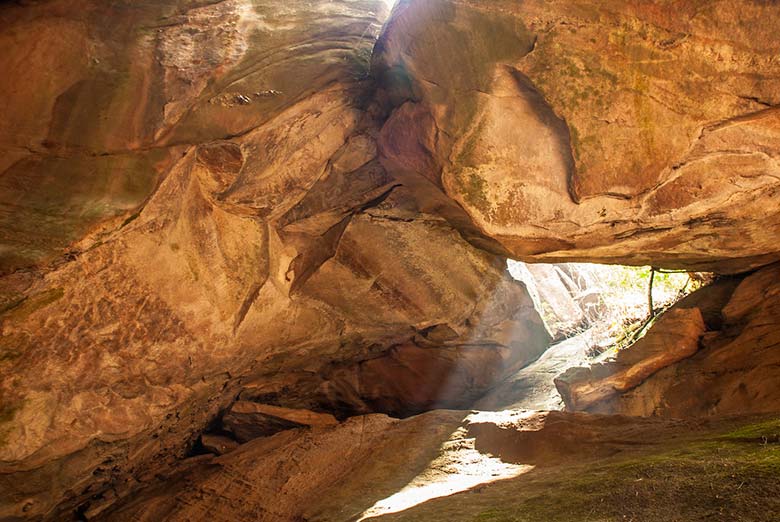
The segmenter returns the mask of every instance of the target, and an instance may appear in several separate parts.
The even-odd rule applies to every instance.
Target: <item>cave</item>
[[[768,1],[551,0],[26,0],[0,2],[0,463],[0,522],[355,522],[360,521],[603,522],[780,521],[780,9]]]

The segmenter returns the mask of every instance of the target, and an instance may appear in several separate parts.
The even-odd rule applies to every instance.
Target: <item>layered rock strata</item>
[[[369,58],[386,9],[383,2],[261,2],[66,3],[56,1],[2,6],[3,101],[14,110],[5,114],[0,142],[6,151],[2,177],[3,247],[0,367],[0,519],[62,519],[126,497],[197,447],[199,436],[230,405],[246,383],[291,373],[308,374],[313,383],[332,366],[361,368],[374,409],[413,411],[480,393],[507,372],[539,356],[550,340],[526,290],[507,275],[504,260],[474,247],[445,219],[421,205],[414,193],[380,164],[375,146],[382,112],[370,103]],[[18,73],[27,68],[40,76],[37,90],[21,88]],[[434,383],[423,396],[413,387],[427,381]],[[445,386],[455,369],[461,377],[456,387]]]
[[[402,0],[379,40],[373,63],[394,112],[382,131],[380,146],[386,164],[423,176],[460,205],[483,234],[494,239],[511,258],[551,262],[574,260],[735,272],[764,265],[779,258],[776,239],[780,234],[778,179],[780,65],[772,44],[780,20],[773,4],[754,1],[676,4],[667,2],[515,1]]]

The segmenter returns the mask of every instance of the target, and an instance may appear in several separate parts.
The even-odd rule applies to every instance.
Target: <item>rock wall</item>
[[[429,209],[378,161],[376,141],[384,115],[370,99],[374,88],[367,76],[372,48],[386,10],[382,1],[276,2],[229,0],[222,2],[53,2],[1,6],[3,51],[0,93],[5,107],[0,138],[5,163],[2,167],[2,300],[0,366],[0,519],[62,519],[122,499],[187,454],[210,423],[252,382],[273,382],[278,375],[304,375],[299,388],[280,391],[272,402],[276,408],[320,400],[316,388],[332,366],[361,379],[359,401],[346,407],[319,401],[320,407],[346,414],[359,408],[406,413],[476,397],[504,374],[539,356],[550,339],[524,287],[507,275],[503,259],[475,248],[445,219]]]
[[[602,413],[683,418],[775,413],[780,405],[780,391],[777,386],[780,370],[780,265],[773,264],[747,276],[721,280],[690,295],[657,321],[644,338],[619,354],[615,362],[594,368],[577,368],[558,378],[558,387],[569,409]]]
[[[777,192],[780,66],[772,44],[780,16],[774,4],[763,2],[669,2],[515,1],[401,0],[378,43],[373,65],[385,88],[386,100],[395,110],[381,133],[380,148],[385,164],[423,176],[457,202],[483,234],[496,240],[510,258],[551,262],[571,260],[738,272],[778,260],[779,204]]]

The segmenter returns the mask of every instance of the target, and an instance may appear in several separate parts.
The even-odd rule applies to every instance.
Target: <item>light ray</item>
[[[402,489],[389,497],[379,501],[361,515],[360,521],[392,513],[404,511],[432,499],[466,491],[480,485],[515,477],[532,470],[535,466],[506,463],[497,458],[479,452],[475,447],[475,438],[469,438],[467,427],[461,427],[452,434],[449,439],[442,444],[439,456],[431,462],[425,470],[418,475]]]

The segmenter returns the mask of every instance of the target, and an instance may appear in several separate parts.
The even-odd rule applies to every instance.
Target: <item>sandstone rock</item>
[[[202,518],[207,513],[213,518],[228,520],[254,520],[260,522],[279,522],[313,517],[320,510],[319,520],[347,520],[355,518],[376,500],[399,490],[434,458],[441,444],[461,423],[465,412],[441,411],[402,421],[379,415],[357,417],[330,429],[312,431],[290,430],[243,444],[240,448],[197,469],[185,470],[173,480],[156,485],[121,509],[108,514],[104,519],[119,522],[129,520],[151,521],[164,519],[172,522]],[[220,491],[219,495],[203,495],[202,491]]]
[[[555,379],[555,384],[568,409],[574,411],[588,410],[617,394],[623,393],[640,385],[652,375],[663,369],[695,354],[699,348],[699,341],[706,328],[700,310],[696,308],[686,309],[678,308],[663,314],[656,322],[646,335],[627,348],[620,350],[614,360],[587,367],[571,368]]]
[[[579,330],[587,328],[590,323],[597,319],[602,303],[600,293],[601,285],[582,267],[587,265],[569,264],[558,265],[525,263],[509,261],[509,269],[513,276],[524,283],[533,297],[534,301],[554,339],[558,341],[572,336]]]
[[[186,457],[206,428],[242,392],[242,383],[291,374],[315,376],[290,395],[290,401],[316,402],[321,374],[385,357],[392,365],[395,347],[414,346],[416,337],[429,349],[437,383],[445,382],[451,370],[458,378],[452,392],[470,397],[544,350],[550,340],[524,288],[506,274],[504,259],[478,248],[436,210],[435,198],[422,197],[383,168],[376,147],[382,111],[369,103],[372,86],[366,79],[371,49],[387,8],[383,1],[285,2],[229,0],[210,4],[174,0],[143,5],[81,1],[76,4],[54,0],[22,6],[11,4],[0,7],[4,48],[0,94],[15,108],[3,119],[0,148],[8,151],[0,180],[1,273],[29,267],[2,280],[0,361],[0,518],[61,519],[102,495],[107,505],[120,501]],[[371,395],[408,412],[408,397],[398,397],[390,385]],[[412,410],[442,398],[414,395]],[[20,86],[19,81],[41,83],[37,93]],[[444,325],[455,334],[433,335],[435,325]],[[371,371],[395,380],[397,373],[375,369]],[[222,103],[245,95],[252,103]],[[408,377],[399,394],[414,386]]]
[[[533,466],[553,474],[557,468],[568,482],[582,463],[606,463],[606,457],[636,459],[649,452],[673,449],[678,441],[702,436],[706,432],[694,424],[677,421],[596,416],[579,413],[545,412],[491,412],[435,411],[400,421],[377,415],[356,417],[332,429],[316,431],[288,431],[250,442],[233,452],[179,473],[143,491],[136,499],[97,519],[115,522],[164,520],[171,521],[197,520],[206,516],[220,520],[255,520],[263,522],[302,520],[337,522],[391,516],[394,508],[402,517],[408,507],[424,505],[439,496],[447,503],[459,492],[466,496],[465,506],[479,501],[484,488],[514,480],[515,495],[540,477]],[[475,513],[456,513],[446,513],[448,519],[469,521],[475,519]]]
[[[639,415],[653,415],[669,417],[696,417],[767,413],[776,411],[780,395],[777,383],[780,378],[780,353],[777,348],[780,337],[780,266],[774,264],[744,278],[732,292],[725,292],[727,303],[722,309],[722,318],[713,330],[706,333],[702,338],[703,348],[696,354],[655,374],[638,387],[603,404],[599,411]],[[724,296],[724,288],[715,288],[711,301],[716,302]],[[707,297],[708,286],[701,291]]]
[[[269,436],[281,431],[304,427],[326,427],[338,424],[337,420],[330,414],[318,413],[307,410],[285,408],[245,401],[236,401],[222,418],[222,428],[231,433],[238,441],[243,443],[256,438]]]
[[[237,441],[228,437],[211,434],[203,434],[200,438],[201,444],[205,450],[216,455],[222,455],[230,452],[236,449],[240,445]]]
[[[773,5],[753,2],[721,2],[704,13],[691,3],[678,10],[667,5],[577,1],[532,2],[438,0],[399,2],[377,46],[373,64],[394,111],[381,133],[380,147],[385,165],[392,171],[412,171],[436,184],[462,207],[482,233],[496,240],[514,258],[535,261],[589,261],[737,272],[778,260],[776,238],[780,232],[777,177],[780,65],[771,58],[775,50],[767,45],[780,21]]]
[[[477,439],[476,449],[495,455],[508,462],[520,462],[546,468],[568,462],[605,458],[627,450],[639,440],[648,445],[652,445],[670,436],[679,428],[695,429],[693,425],[681,421],[663,422],[654,419],[591,415],[591,414],[554,411],[507,411],[503,412],[480,412],[472,416],[468,427],[469,433]]]
[[[283,408],[331,410],[341,417],[380,410],[403,416],[440,405],[462,407],[541,354],[551,341],[526,289],[506,274],[505,257],[618,261],[738,271],[777,259],[777,63],[770,59],[777,14],[769,4],[744,1],[694,13],[626,3],[403,1],[388,25],[373,62],[381,92],[368,77],[369,58],[387,6],[379,0],[210,2],[182,0],[149,3],[51,0],[0,6],[0,101],[0,275],[0,466],[0,519],[61,520],[74,514],[108,519],[187,520],[219,512],[229,519],[286,520],[347,509],[351,517],[404,485],[439,452],[442,440],[463,427],[458,412],[441,412],[410,422],[368,416],[320,430],[291,430],[250,442],[224,456],[187,458],[203,431],[239,396]],[[746,278],[723,311],[723,331],[704,336],[705,352],[658,373],[615,401],[635,412],[630,393],[664,414],[734,412],[749,398],[754,412],[774,406],[775,267]],[[350,505],[351,489],[321,505],[303,506],[339,479],[386,477],[388,464],[399,473]],[[674,383],[691,377],[696,394],[689,403]],[[420,439],[411,461],[393,442]],[[313,464],[302,472],[301,451]]]
[[[536,410],[543,411],[562,410],[565,406],[554,384],[554,378],[570,368],[589,364],[592,359],[591,351],[592,347],[590,334],[586,333],[577,335],[552,345],[540,358],[494,386],[474,404],[474,408],[482,410]]]
[[[402,418],[436,408],[460,409],[469,407],[503,378],[537,358],[545,349],[549,338],[540,330],[536,339],[515,331],[524,341],[524,348],[516,351],[499,345],[460,345],[461,337],[453,337],[437,346],[426,338],[394,347],[385,353],[356,363],[337,365],[324,369],[316,375],[305,372],[256,377],[244,385],[239,398],[248,401],[264,401],[292,408],[309,408],[332,412],[341,418],[378,411]],[[441,325],[432,331],[442,331]]]

